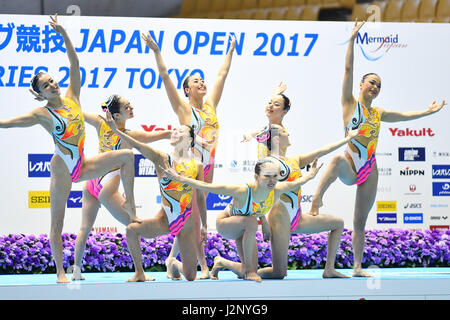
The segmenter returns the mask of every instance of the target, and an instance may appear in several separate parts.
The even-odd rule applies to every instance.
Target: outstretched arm
[[[323,162],[318,168],[317,165],[317,159],[315,159],[308,173],[300,178],[296,180],[287,182],[279,182],[276,186],[276,190],[281,193],[285,193],[290,191],[294,191],[298,189],[299,187],[315,177],[320,169],[323,165]]]
[[[297,159],[300,167],[303,167],[315,160],[313,159],[319,158],[339,148],[347,143],[358,135],[361,129],[361,124],[358,128],[349,130],[348,134],[345,138],[338,141],[322,147],[311,152],[307,154],[299,155]]]
[[[345,68],[344,75],[342,92],[341,101],[343,108],[343,116],[345,120],[350,116],[353,111],[351,108],[355,103],[355,99],[352,92],[353,88],[353,73],[354,51],[354,42],[357,36],[359,31],[365,22],[358,24],[357,20],[356,20],[348,45],[345,60]]]
[[[166,66],[163,60],[159,47],[149,33],[146,35],[142,33],[142,38],[146,43],[146,44],[154,53],[156,62],[158,67],[159,73],[163,81],[168,98],[174,111],[177,115],[181,123],[187,123],[187,118],[189,115],[189,109],[182,97],[178,94],[177,89],[170,77]]]
[[[439,105],[435,100],[429,105],[427,109],[419,111],[400,112],[396,111],[391,111],[380,109],[381,117],[381,121],[388,122],[395,122],[412,120],[416,119],[433,114],[441,110],[443,106],[447,104],[444,99]]]
[[[224,86],[231,64],[233,54],[235,49],[236,41],[235,36],[231,34],[231,42],[229,50],[227,54],[224,62],[219,71],[218,75],[211,93],[208,97],[206,101],[207,104],[212,106],[216,110],[222,94]]]
[[[54,17],[50,16],[51,20],[49,23],[53,29],[63,37],[67,52],[70,64],[70,83],[66,95],[67,96],[78,101],[79,101],[80,92],[81,88],[81,77],[78,57],[76,53],[75,49],[66,31],[58,22],[56,13]]]
[[[112,130],[122,139],[132,147],[137,149],[140,153],[153,162],[155,166],[159,165],[163,163],[165,159],[165,154],[156,149],[152,148],[151,146],[144,143],[140,142],[129,135],[119,130],[116,125],[109,110],[106,110],[106,118],[102,118]]]
[[[23,127],[29,127],[38,124],[38,119],[36,116],[33,112],[29,112],[29,113],[9,119],[10,120],[0,120],[0,128],[4,128]]]

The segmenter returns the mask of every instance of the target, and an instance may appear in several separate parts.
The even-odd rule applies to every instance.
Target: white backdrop
[[[251,171],[257,156],[256,142],[240,143],[243,133],[267,124],[264,109],[275,85],[284,80],[288,87],[286,94],[292,101],[292,107],[284,121],[292,144],[287,155],[303,153],[343,138],[343,128],[340,101],[346,46],[353,22],[248,21],[140,18],[79,17],[59,16],[60,23],[66,28],[76,48],[86,78],[81,93],[82,109],[101,113],[100,104],[115,92],[130,100],[135,109],[135,118],[126,123],[128,128],[153,130],[173,128],[179,124],[161,84],[152,52],[148,52],[140,38],[141,32],[152,31],[160,45],[164,59],[174,82],[180,87],[185,76],[196,70],[202,72],[210,89],[225,57],[229,32],[236,33],[237,47],[218,110],[220,137],[216,157],[215,182],[244,183],[253,179]],[[447,106],[438,114],[415,121],[400,123],[382,123],[377,154],[380,175],[377,198],[368,220],[367,228],[408,228],[412,229],[449,228],[450,180],[449,111]],[[354,96],[358,94],[360,77],[367,72],[376,72],[382,78],[382,89],[373,106],[403,111],[424,109],[434,100],[449,100],[450,46],[450,24],[367,23],[361,30],[355,49],[354,78]],[[0,169],[1,185],[0,234],[17,233],[48,233],[50,222],[48,203],[49,177],[28,177],[43,175],[54,148],[51,138],[41,127],[0,130]],[[46,16],[0,15],[0,74],[1,118],[6,119],[22,114],[43,104],[35,101],[28,91],[29,82],[33,74],[40,69],[47,70],[62,86],[67,85],[67,55],[58,48],[59,39],[48,25]],[[344,217],[346,228],[351,228],[356,188],[335,181],[326,194],[321,212]],[[135,192],[139,218],[151,217],[158,209],[159,188],[155,177],[136,177]],[[81,220],[80,200],[82,184],[76,183],[69,203],[79,207],[66,209],[64,232],[78,232]],[[124,232],[124,228],[101,207],[93,231]],[[98,142],[95,129],[87,125],[86,157],[96,155]],[[307,212],[322,171],[317,178],[303,187],[303,211]],[[214,231],[216,210],[209,210],[208,229]],[[154,170],[149,163],[138,158],[141,172]],[[166,140],[153,144],[164,151],[172,150]],[[215,197],[217,209],[228,198]],[[327,165],[332,154],[320,159]],[[342,148],[334,153],[343,153]]]

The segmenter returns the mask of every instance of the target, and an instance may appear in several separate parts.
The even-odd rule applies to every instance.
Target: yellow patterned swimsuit
[[[108,152],[114,150],[119,150],[121,146],[121,140],[119,136],[112,131],[110,127],[105,123],[107,122],[102,121],[98,132],[99,146],[99,153],[103,153]],[[100,192],[105,184],[109,181],[114,177],[120,174],[120,167],[118,167],[113,169],[105,175],[99,178],[89,180],[87,183],[87,189],[92,196],[98,199]]]
[[[63,98],[64,103],[63,107],[57,109],[46,106],[46,108],[50,114],[54,124],[52,134],[55,144],[55,153],[61,157],[65,163],[70,173],[73,182],[77,182],[80,177],[82,163],[84,155],[84,148],[85,134],[84,119],[82,111],[79,105],[73,100],[67,97]]]
[[[255,217],[264,215],[269,212],[274,203],[274,198],[275,190],[271,191],[266,199],[263,203],[254,202],[253,199],[252,184],[247,184],[248,189],[247,192],[247,196],[246,201],[243,207],[239,209],[235,207],[231,202],[226,210],[233,215],[246,215],[255,216]]]
[[[195,154],[200,154],[199,159],[203,164],[204,170],[204,177],[206,177],[211,169],[214,165],[216,146],[217,148],[219,125],[218,120],[215,112],[213,108],[207,104],[203,104],[203,111],[191,105],[191,119],[190,124],[193,128],[196,135],[200,137],[203,143],[201,144],[197,142],[195,144]]]
[[[168,218],[170,233],[175,236],[181,231],[185,223],[191,214],[192,212],[192,187],[186,184],[184,184],[178,181],[172,180],[166,177],[162,177],[159,182],[162,200],[162,205]],[[193,159],[188,163],[183,163],[173,160],[171,156],[167,154],[169,165],[175,169],[178,174],[189,178],[196,179],[197,175],[197,166],[195,160]]]
[[[374,108],[368,109],[359,102],[358,101],[353,115],[349,123],[345,127],[346,136],[350,129],[356,129],[361,123],[362,127],[359,135],[350,141],[347,145],[346,151],[350,156],[353,162],[357,175],[357,180],[355,183],[359,185],[366,181],[371,172],[372,169],[376,162],[375,153],[377,145],[380,126],[380,115],[377,109]]]

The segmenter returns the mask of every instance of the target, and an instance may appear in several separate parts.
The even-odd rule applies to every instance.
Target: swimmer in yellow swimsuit
[[[343,230],[344,223],[342,218],[330,215],[324,215],[320,218],[302,214],[301,201],[301,187],[299,189],[282,194],[279,201],[274,204],[268,215],[268,219],[271,235],[270,241],[272,258],[272,265],[258,270],[258,275],[264,278],[272,278],[281,279],[286,276],[287,268],[287,258],[290,235],[300,233],[308,234],[329,231],[327,250],[327,260],[323,273],[323,278],[336,277],[347,277],[335,270],[334,263]],[[280,181],[294,181],[302,176],[301,167],[305,167],[316,158],[319,158],[333,151],[349,142],[351,138],[358,135],[359,129],[349,130],[348,137],[322,147],[305,154],[287,157],[286,153],[288,148],[291,144],[289,140],[289,135],[282,123],[284,118],[291,109],[291,101],[284,93],[287,88],[286,84],[280,83],[275,89],[273,95],[266,106],[265,111],[269,124],[261,130],[255,130],[244,135],[242,142],[249,141],[254,138],[258,141],[258,160],[266,157],[273,158],[280,166]]]
[[[237,252],[240,258],[240,263],[231,261],[218,256],[214,260],[214,265],[211,272],[211,278],[218,279],[219,268],[226,267],[243,279],[260,282],[261,278],[257,273],[256,232],[258,227],[257,218],[261,221],[266,238],[270,238],[270,231],[264,216],[268,213],[270,209],[282,194],[297,189],[316,175],[321,166],[317,167],[317,159],[313,164],[308,174],[294,181],[278,182],[280,170],[279,164],[269,157],[258,161],[255,167],[254,183],[230,185],[198,181],[181,176],[169,168],[165,170],[165,174],[175,180],[182,182],[200,190],[233,197],[232,203],[217,217],[216,223],[218,232],[225,238],[236,240]]]
[[[83,151],[85,136],[84,120],[80,105],[81,76],[78,58],[75,49],[64,28],[58,23],[57,16],[51,16],[50,26],[58,33],[62,35],[66,47],[70,65],[70,82],[64,98],[61,94],[59,84],[48,73],[40,72],[32,78],[30,91],[38,101],[47,101],[46,106],[37,108],[24,115],[0,122],[0,128],[23,127],[28,127],[39,124],[54,138],[55,146],[55,153],[50,163],[51,176],[50,181],[51,222],[50,235],[50,243],[55,263],[58,283],[65,283],[70,282],[65,273],[62,262],[63,252],[62,240],[61,236],[67,200],[72,186],[72,182],[88,180],[102,176],[115,167],[120,167],[122,180],[126,196],[126,200],[122,205],[132,219],[136,219],[133,189],[134,185],[134,157],[131,150],[114,151],[107,155],[103,154],[87,159],[83,155]]]
[[[360,83],[360,92],[357,100],[353,95],[353,76],[354,42],[364,22],[358,24],[356,20],[348,46],[345,61],[345,69],[341,101],[343,108],[343,122],[347,130],[362,123],[361,134],[349,142],[348,146],[344,155],[336,155],[331,161],[320,181],[312,202],[310,215],[318,215],[324,193],[337,177],[346,185],[357,185],[353,225],[353,237],[352,241],[354,254],[354,265],[353,276],[360,277],[371,276],[362,269],[362,258],[364,249],[365,227],[368,215],[374,203],[377,189],[378,173],[375,157],[380,121],[391,122],[414,120],[438,112],[446,104],[444,100],[440,104],[433,101],[426,110],[404,112],[390,111],[372,106],[372,102],[379,94],[381,87],[381,79],[376,73],[369,73],[364,75]]]
[[[140,223],[132,223],[127,226],[126,232],[127,244],[135,265],[135,275],[127,282],[146,281],[151,279],[145,275],[142,263],[142,256],[140,242],[140,237],[152,238],[169,233],[180,238],[178,243],[182,262],[175,260],[166,262],[173,272],[173,280],[181,279],[182,273],[186,280],[192,281],[196,278],[197,270],[197,259],[198,243],[196,239],[195,226],[192,217],[192,200],[195,195],[199,204],[205,204],[202,192],[193,193],[190,185],[186,184],[180,179],[172,179],[165,176],[161,168],[169,167],[176,171],[180,176],[185,176],[191,179],[203,180],[203,167],[201,163],[191,157],[188,152],[194,143],[195,134],[193,128],[182,124],[171,133],[170,143],[173,147],[173,152],[167,154],[135,139],[128,134],[118,129],[109,111],[107,111],[105,120],[109,127],[122,139],[122,143],[126,143],[140,152],[148,159],[154,163],[159,183],[162,201],[162,207],[153,218],[145,219]],[[201,213],[206,216],[206,205],[200,206]]]
[[[169,73],[165,64],[158,46],[150,34],[146,35],[142,34],[142,38],[154,53],[159,72],[164,84],[171,105],[178,118],[181,125],[189,125],[193,127],[196,134],[195,145],[193,151],[195,158],[203,163],[204,173],[204,180],[208,182],[212,182],[213,178],[215,153],[218,141],[219,125],[216,114],[217,109],[231,64],[232,58],[235,48],[235,37],[231,36],[229,49],[224,62],[221,67],[211,93],[207,96],[207,88],[200,74],[196,73],[189,76],[183,81],[183,95],[189,99],[188,103],[178,93],[176,87],[170,78]],[[198,257],[202,272],[200,279],[204,279],[209,278],[209,271],[206,262],[202,239],[206,237],[207,227],[206,215],[199,217],[198,210],[198,205],[194,198],[193,207],[193,215],[198,231],[199,250]],[[177,239],[175,239],[170,256],[174,257],[178,254],[177,247]],[[168,277],[171,277],[170,272],[168,272]],[[205,200],[208,194],[205,193]]]

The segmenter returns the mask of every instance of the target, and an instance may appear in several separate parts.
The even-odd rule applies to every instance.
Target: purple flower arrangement
[[[366,231],[366,243],[363,259],[363,267],[374,265],[381,267],[450,267],[450,231],[431,230],[421,231],[416,231],[397,229]],[[55,272],[48,236],[43,234],[38,236],[18,234],[14,235],[0,236],[0,274],[51,273]],[[111,272],[118,271],[129,272],[134,270],[133,261],[128,250],[125,236],[121,234],[101,233],[90,234],[87,241],[82,268],[84,272]],[[291,236],[288,252],[288,269],[303,269],[324,268],[326,260],[327,240],[328,234],[324,233],[306,235],[300,234]],[[164,262],[170,252],[174,236],[166,235],[152,239],[141,239],[144,267],[146,271],[166,271]],[[209,233],[205,245],[206,258],[208,266],[212,266],[214,258],[219,255],[230,260],[239,261],[236,251],[235,241],[224,239],[219,233]],[[337,268],[350,268],[353,264],[353,255],[351,243],[352,233],[349,229],[344,231],[337,253],[336,264]],[[73,264],[73,260],[76,235],[64,233],[62,237],[63,241],[63,265],[67,268]],[[263,241],[261,233],[257,233],[259,267],[271,266],[270,242]]]

